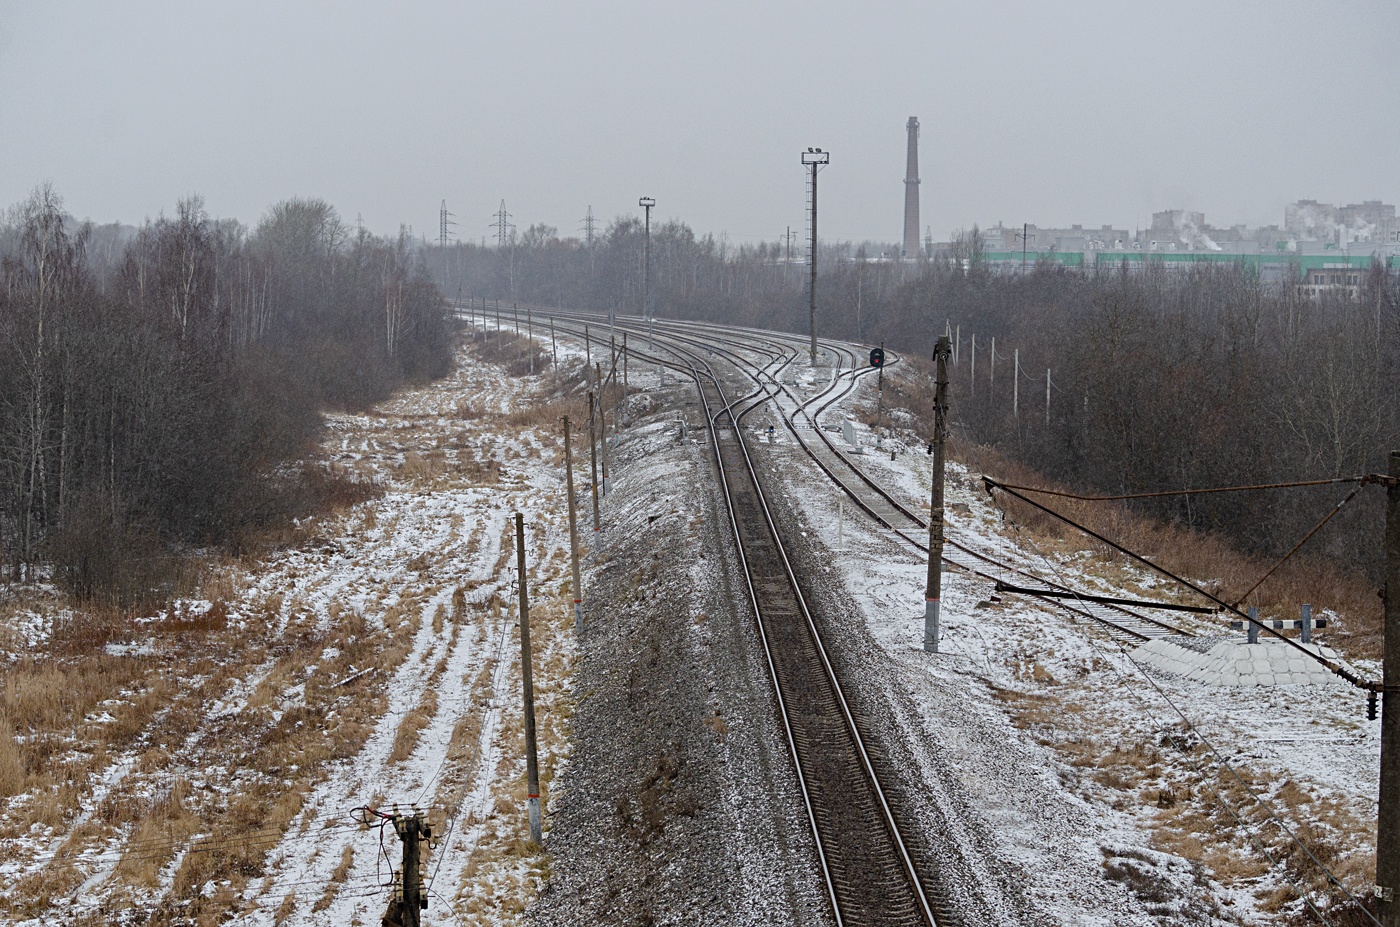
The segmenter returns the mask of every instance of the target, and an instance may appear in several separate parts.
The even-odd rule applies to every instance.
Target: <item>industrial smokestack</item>
[[[918,152],[919,123],[917,117],[911,116],[907,123],[907,161],[905,185],[905,200],[902,257],[913,258],[919,254],[920,247],[919,236],[919,195]]]

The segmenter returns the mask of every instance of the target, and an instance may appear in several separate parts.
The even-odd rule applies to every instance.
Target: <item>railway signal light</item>
[[[877,347],[872,349],[869,355],[870,366],[878,368],[883,366],[885,355],[883,348]]]

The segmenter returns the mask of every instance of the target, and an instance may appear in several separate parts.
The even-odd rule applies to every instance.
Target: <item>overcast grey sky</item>
[[[197,191],[214,214],[254,223],[269,205],[290,195],[319,196],[383,234],[405,223],[436,238],[438,202],[445,197],[464,238],[480,239],[502,198],[520,227],[540,221],[574,233],[590,204],[601,219],[635,211],[638,195],[655,196],[658,215],[739,240],[772,239],[803,225],[804,181],[798,152],[813,145],[833,152],[820,181],[822,238],[896,240],[901,233],[905,119],[921,118],[922,221],[940,239],[971,223],[1147,225],[1153,209],[1202,209],[1213,225],[1282,223],[1284,203],[1303,196],[1338,203],[1400,196],[1400,4],[1392,2],[864,2],[468,2],[79,2],[0,0],[0,205],[18,202],[39,182],[52,181],[77,216],[137,223]]]

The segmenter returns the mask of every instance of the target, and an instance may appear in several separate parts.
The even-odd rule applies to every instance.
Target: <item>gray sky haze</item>
[[[897,240],[902,219],[905,120],[921,119],[922,222],[938,239],[974,223],[1147,225],[1153,209],[1198,208],[1215,225],[1282,223],[1284,203],[1305,197],[1338,203],[1400,199],[1400,4],[1388,2],[958,3],[642,3],[263,2],[51,2],[0,0],[0,205],[18,202],[38,183],[51,181],[77,216],[136,223],[200,192],[211,213],[254,224],[270,204],[293,195],[321,197],[381,234],[405,223],[435,239],[439,201],[446,198],[461,238],[480,240],[502,198],[520,228],[541,221],[575,234],[590,203],[601,220],[637,211],[638,195],[656,197],[656,216],[740,240],[777,239],[787,225],[803,228],[804,180],[798,152],[815,145],[833,153],[820,181],[822,238]]]

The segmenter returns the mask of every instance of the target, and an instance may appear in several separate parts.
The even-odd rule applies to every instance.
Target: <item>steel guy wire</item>
[[[1340,889],[1349,901],[1360,903],[1329,868],[1319,860],[1309,847],[1302,843],[1262,796],[1249,785],[1204,732],[1188,718],[1184,712],[1130,654],[1123,643],[1117,642],[1120,652],[1176,714],[1189,731],[1194,733],[1215,757],[1218,764],[1229,772],[1275,825],[1325,873],[1329,881]],[[1241,825],[1246,836],[1274,867],[1280,866],[1264,846],[1254,839],[1239,811],[1202,775],[1202,779],[1215,797]],[[1014,519],[1009,519],[1003,506],[992,496],[993,500],[1002,513],[1004,521],[1008,521],[1020,536],[1064,584],[1065,578],[1058,566],[1047,556]],[[1176,738],[1167,732],[1167,736],[1197,772],[1201,773],[1200,767]],[[1153,721],[1157,720],[1140,696],[1130,685],[1124,687]],[[1321,921],[1331,924],[1300,889],[1298,895]],[[1120,680],[1127,681],[1111,660],[1106,660]],[[1362,911],[1380,927],[1380,923],[1361,906]],[[1102,654],[1099,644],[1090,637],[1089,642]],[[1285,879],[1298,890],[1297,884],[1287,876],[1285,868]],[[972,450],[974,457],[978,457],[975,446]]]

